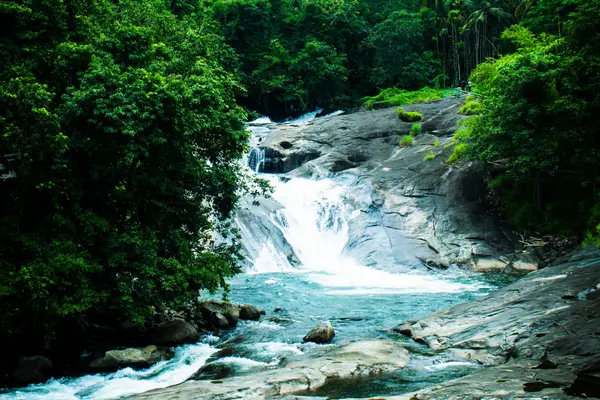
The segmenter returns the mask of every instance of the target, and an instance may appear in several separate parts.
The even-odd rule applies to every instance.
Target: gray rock
[[[20,383],[40,383],[44,382],[50,378],[53,368],[52,361],[43,356],[31,356],[29,357],[21,357],[18,359],[16,368],[13,373],[13,378]]]
[[[221,314],[221,313],[217,311],[212,311],[209,317],[209,320],[213,327],[217,329],[225,329],[230,328],[230,324],[226,317]]]
[[[390,373],[406,366],[409,361],[409,353],[396,342],[373,340],[355,342],[328,351],[320,357],[313,358],[309,356],[300,355],[278,369],[263,371],[248,375],[236,376],[219,380],[217,385],[208,380],[188,381],[176,386],[152,391],[133,396],[134,399],[156,399],[175,398],[183,400],[199,399],[199,394],[206,399],[250,398],[278,398],[309,389],[314,390],[324,385],[327,380],[340,379],[348,379],[350,384],[355,384],[350,380],[375,374]]]
[[[398,146],[399,139],[409,132],[411,124],[400,121],[397,117],[395,107],[368,112],[361,112],[313,121],[308,124],[284,124],[278,126],[260,143],[270,158],[271,172],[285,173],[289,176],[312,177],[327,177],[347,183],[361,213],[349,221],[349,240],[343,252],[364,265],[385,264],[399,264],[420,267],[424,265],[468,265],[484,271],[504,271],[510,263],[501,257],[507,256],[510,261],[518,240],[497,217],[488,199],[487,170],[477,163],[448,165],[444,162],[452,152],[452,137],[458,121],[464,117],[456,113],[461,106],[454,98],[436,102],[406,106],[406,111],[418,111],[424,114],[421,134],[415,138],[413,146],[402,148]],[[266,228],[275,238],[275,247],[292,260],[297,259],[276,231]],[[436,154],[435,160],[425,161],[423,156],[429,152]],[[531,269],[531,265],[517,264],[521,268]]]
[[[303,341],[308,342],[312,342],[321,344],[328,343],[332,340],[335,335],[334,329],[329,321],[320,323],[311,329],[303,339]]]
[[[115,371],[120,368],[129,367],[136,369],[146,368],[160,361],[167,360],[173,357],[174,353],[170,348],[163,348],[161,349],[153,345],[142,348],[131,348],[120,350],[113,350],[107,351],[103,357],[95,360],[90,364],[90,368],[96,370],[106,372]]]
[[[197,308],[197,312],[201,314],[205,320],[212,322],[212,319],[216,312],[220,313],[220,314],[226,318],[230,327],[233,327],[237,325],[240,316],[240,312],[239,307],[229,302],[221,302],[215,301],[209,300],[211,301],[205,301],[199,304]]]
[[[147,342],[153,343],[159,346],[176,346],[191,343],[196,343],[199,339],[199,333],[195,327],[185,321],[178,319],[166,322],[165,322],[150,330],[146,338]]]
[[[252,305],[246,304],[244,305],[240,305],[240,319],[245,320],[259,320],[262,314],[264,314],[264,310],[258,308]]]
[[[566,263],[535,271],[518,281],[485,297],[438,312],[421,319],[406,322],[396,329],[418,341],[426,343],[433,349],[451,351],[457,357],[478,362],[491,368],[479,370],[473,374],[417,393],[416,399],[475,398],[487,397],[512,398],[534,391],[553,399],[571,398],[564,390],[573,395],[595,393],[588,372],[600,370],[600,317],[600,301],[589,296],[600,283],[600,250],[585,250],[578,253]]]

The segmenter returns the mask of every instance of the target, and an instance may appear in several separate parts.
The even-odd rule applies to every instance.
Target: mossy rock
[[[415,112],[407,112],[402,109],[402,107],[399,107],[397,111],[398,117],[404,122],[417,122],[421,120],[422,120],[423,116],[421,113]]]

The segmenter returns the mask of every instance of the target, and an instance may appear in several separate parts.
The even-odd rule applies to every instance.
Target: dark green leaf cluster
[[[246,114],[234,101],[242,89],[231,69],[236,57],[220,36],[201,24],[201,19],[177,16],[194,10],[180,3],[173,12],[160,0],[124,0],[117,2],[102,0],[47,0],[35,1],[3,1],[0,7],[0,20],[6,35],[0,43],[0,259],[0,331],[3,337],[13,338],[26,331],[39,332],[38,339],[48,339],[54,325],[65,318],[89,313],[106,313],[143,323],[156,305],[176,306],[196,298],[200,289],[214,290],[226,287],[225,278],[239,271],[239,242],[226,222],[247,183],[243,181],[238,160],[247,149]]]

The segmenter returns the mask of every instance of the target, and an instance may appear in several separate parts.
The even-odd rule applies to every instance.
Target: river
[[[285,356],[318,352],[319,345],[302,343],[302,338],[318,321],[330,321],[337,331],[333,346],[357,339],[380,338],[401,341],[411,353],[411,363],[394,375],[368,379],[358,385],[330,383],[315,393],[333,398],[378,396],[405,393],[472,372],[481,366],[453,358],[450,354],[435,354],[427,348],[392,332],[391,328],[408,319],[413,319],[484,295],[507,282],[503,279],[476,274],[455,267],[440,272],[419,266],[393,265],[366,265],[344,254],[349,242],[348,224],[360,211],[356,209],[357,197],[361,196],[360,190],[349,177],[337,176],[317,179],[280,177],[273,175],[264,175],[274,188],[273,200],[280,205],[260,218],[267,218],[296,255],[299,262],[291,262],[271,238],[253,232],[253,225],[241,224],[245,247],[254,249],[246,272],[231,280],[230,300],[237,303],[250,303],[265,309],[267,313],[260,322],[241,322],[236,329],[217,335],[204,336],[199,344],[179,347],[174,358],[142,371],[124,369],[112,374],[98,374],[75,378],[53,379],[45,383],[0,394],[0,399],[114,399],[183,382],[203,366],[206,379],[219,379],[235,374],[250,374],[257,371],[275,367]],[[256,139],[269,133],[269,128],[258,126],[253,129]],[[313,113],[295,122],[302,123],[315,117]]]

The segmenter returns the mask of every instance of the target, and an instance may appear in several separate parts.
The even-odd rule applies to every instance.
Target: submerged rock
[[[332,340],[335,335],[334,329],[329,321],[325,321],[320,323],[311,329],[303,339],[303,341],[308,342],[312,342],[321,344],[328,343]]]
[[[159,349],[157,346],[151,345],[143,348],[131,348],[120,350],[111,350],[106,352],[104,356],[93,361],[90,365],[91,369],[107,372],[114,371],[120,368],[129,367],[136,369],[146,368],[160,361],[167,360],[173,357],[174,353],[170,348]]]
[[[378,374],[390,373],[406,366],[409,361],[409,356],[407,351],[395,342],[382,340],[371,340],[351,343],[329,351],[317,358],[312,358],[305,356],[298,356],[288,362],[285,366],[272,370],[263,371],[248,375],[227,378],[217,381],[188,381],[176,386],[152,391],[133,396],[136,399],[156,399],[175,398],[183,400],[202,398],[211,399],[238,398],[273,398],[290,395],[298,392],[317,389],[325,384],[327,380],[336,379],[348,380],[351,385],[353,378]]]
[[[179,319],[174,319],[176,320],[165,322],[150,330],[147,335],[146,342],[153,343],[159,346],[174,346],[191,343],[196,343],[199,339],[199,334],[197,329],[186,321]]]
[[[28,357],[20,357],[17,362],[17,366],[13,373],[13,377],[17,382],[30,384],[33,383],[41,383],[50,378],[53,368],[51,360],[43,356],[32,356]]]

